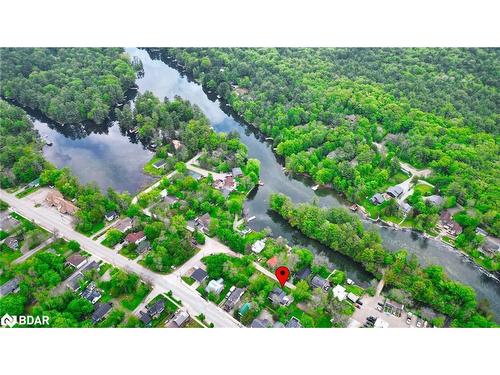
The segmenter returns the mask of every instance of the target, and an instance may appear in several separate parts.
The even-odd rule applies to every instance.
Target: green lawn
[[[125,235],[123,232],[121,236],[119,239],[113,241],[113,239],[108,237],[107,237],[100,243],[103,245],[109,248],[112,248],[122,241],[125,236]]]
[[[39,186],[37,187],[31,187],[24,190],[17,194],[16,195],[17,198],[22,198],[36,191],[41,187]]]
[[[146,284],[141,283],[139,287],[137,289],[134,294],[125,298],[121,301],[121,305],[125,308],[131,311],[133,311],[150,292],[151,291],[151,287],[150,287]]]
[[[400,171],[393,176],[389,178],[389,182],[395,185],[401,183],[409,178],[410,177],[406,174]]]
[[[139,256],[135,249],[131,249],[127,246],[124,246],[118,253],[132,260],[136,259]]]
[[[143,170],[147,173],[156,176],[161,176],[165,174],[166,174],[166,172],[164,168],[160,168],[158,169],[153,166],[154,163],[162,159],[158,157],[154,156],[149,162],[144,165]]]
[[[86,231],[78,231],[88,237],[90,237],[97,233],[97,232],[101,230],[105,227],[105,223],[104,221],[99,223],[93,225],[93,226],[90,231],[84,232]]]
[[[21,251],[17,250],[13,250],[4,244],[0,244],[0,263],[5,265],[7,266],[8,265],[13,261],[22,255]]]
[[[434,188],[426,184],[423,184],[419,183],[414,187],[414,191],[418,191],[424,196],[432,195]]]
[[[193,278],[186,276],[182,276],[182,280],[189,285],[190,285],[194,284],[195,280]]]

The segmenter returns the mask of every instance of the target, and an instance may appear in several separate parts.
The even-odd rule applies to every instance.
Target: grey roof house
[[[317,275],[315,275],[312,279],[310,285],[314,288],[320,288],[326,291],[331,287],[329,286],[331,286],[329,281]]]
[[[190,277],[200,283],[202,283],[208,276],[207,272],[201,268],[197,268],[191,275]]]
[[[376,205],[381,204],[385,201],[385,199],[382,194],[378,193],[374,194],[370,200],[372,203]]]
[[[224,309],[225,311],[229,311],[238,303],[245,291],[244,289],[240,288],[235,288],[231,293],[227,299],[224,305]]]
[[[103,320],[105,316],[109,313],[112,308],[112,303],[104,303],[99,305],[92,315],[91,320],[92,318],[93,323],[96,324],[102,320]]]
[[[0,287],[0,295],[1,297],[6,296],[9,294],[17,291],[19,287],[19,280],[17,277],[8,281],[2,285]]]

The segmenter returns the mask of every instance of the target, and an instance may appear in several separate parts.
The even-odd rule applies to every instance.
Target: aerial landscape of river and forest
[[[0,48],[0,314],[2,326],[25,327],[24,316],[32,317],[31,327],[302,328],[366,328],[497,327],[500,322],[500,172],[498,92],[500,50],[489,48],[140,48]],[[278,276],[284,267],[289,273],[284,281]]]

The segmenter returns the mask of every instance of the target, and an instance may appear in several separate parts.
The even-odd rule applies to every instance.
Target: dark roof
[[[225,307],[231,309],[239,300],[243,294],[245,290],[241,288],[235,288],[233,291],[226,300]]]
[[[94,303],[94,300],[97,299],[97,300],[101,298],[101,293],[96,289],[92,286],[93,287],[88,287],[81,293],[81,297],[87,299],[89,302]]]
[[[200,268],[198,268],[191,274],[191,278],[192,278],[195,280],[200,283],[204,281],[208,276],[207,272],[204,270]]]
[[[165,305],[165,301],[162,299],[160,299],[157,301],[152,305],[148,307],[148,313],[152,316],[154,316],[160,314],[164,311]]]
[[[82,273],[78,272],[77,274],[70,279],[68,281],[66,284],[68,287],[74,291],[78,290],[80,286],[80,279],[81,281],[84,277]]]
[[[104,303],[99,305],[92,315],[92,320],[94,323],[94,324],[98,322],[110,311],[112,307],[112,303]]]
[[[136,249],[137,253],[141,254],[148,250],[149,250],[150,246],[150,242],[148,241],[142,241],[142,242],[138,244]]]
[[[86,258],[79,254],[73,254],[67,258],[67,263],[71,264],[72,266],[77,267],[82,263],[86,261]]]
[[[396,186],[392,186],[387,189],[387,193],[394,197],[398,197],[399,196],[403,193],[403,189],[401,186],[397,185]]]
[[[250,328],[267,328],[272,324],[266,319],[257,319],[257,318],[253,320],[250,326]]]
[[[376,193],[370,200],[375,204],[380,204],[384,202],[385,200],[385,199],[380,193]]]
[[[292,317],[289,322],[287,322],[286,326],[285,324],[285,328],[302,328],[302,326],[297,318],[293,317]]]
[[[100,266],[98,262],[94,260],[90,263],[84,266],[81,270],[82,273],[85,272],[95,269],[99,269]]]
[[[233,177],[237,177],[243,175],[241,168],[237,167],[232,169],[232,175]]]
[[[17,277],[8,281],[2,285],[0,287],[0,296],[5,296],[11,293],[16,290],[19,286],[19,280]]]
[[[306,279],[311,273],[311,272],[310,268],[306,267],[305,267],[300,270],[300,271],[296,273],[296,277],[297,279],[302,280]]]
[[[146,325],[147,325],[151,322],[152,318],[151,317],[147,312],[142,312],[141,310],[139,320],[145,324]]]
[[[316,275],[312,278],[311,282],[311,286],[319,288],[328,288],[330,285],[330,283],[325,279],[317,275]]]

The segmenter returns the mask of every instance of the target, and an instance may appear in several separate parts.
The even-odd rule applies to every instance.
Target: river
[[[373,278],[356,263],[341,254],[331,251],[317,242],[306,238],[268,210],[268,196],[274,192],[281,192],[289,196],[296,202],[310,202],[315,196],[321,206],[342,206],[345,202],[330,190],[324,189],[312,190],[310,181],[301,177],[293,177],[283,172],[281,162],[273,152],[271,143],[267,142],[261,134],[246,124],[224,103],[217,99],[215,94],[205,92],[202,87],[177,69],[174,63],[167,59],[152,58],[145,49],[125,48],[128,54],[139,58],[143,64],[145,74],[136,80],[139,92],[151,91],[160,98],[179,96],[199,106],[208,118],[217,132],[238,132],[243,143],[247,145],[250,157],[259,159],[261,164],[261,179],[264,185],[253,191],[246,206],[250,215],[257,218],[250,223],[254,229],[270,228],[275,236],[282,236],[288,239],[291,245],[300,245],[327,256],[334,267],[345,270],[350,278],[365,286]],[[116,189],[135,192],[151,180],[142,173],[142,166],[152,155],[141,144],[121,133],[117,124],[112,121],[99,132],[94,130],[84,137],[72,137],[57,126],[50,126],[43,119],[35,118],[35,125],[42,134],[47,134],[55,145],[45,148],[45,156],[59,167],[68,165],[83,182],[94,180],[102,187],[112,186]],[[398,231],[380,226],[364,220],[365,227],[380,232],[384,247],[393,251],[405,248],[409,253],[416,254],[423,265],[440,264],[450,277],[474,288],[479,298],[487,298],[496,318],[500,323],[500,284],[487,276],[455,250],[435,240],[426,239],[410,231]]]

